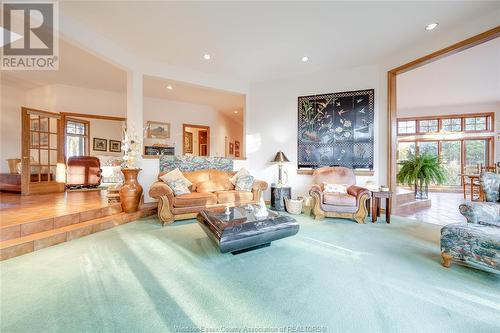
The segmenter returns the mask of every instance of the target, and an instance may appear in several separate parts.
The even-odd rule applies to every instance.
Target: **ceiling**
[[[404,109],[466,104],[500,102],[500,37],[490,41],[407,72],[397,76],[397,97],[398,109]]]
[[[413,44],[430,40],[438,34],[459,26],[465,21],[474,19],[500,8],[500,1],[426,1],[416,2],[406,1],[368,2],[348,1],[314,2],[310,1],[294,2],[252,2],[248,1],[218,2],[122,1],[119,5],[111,1],[104,2],[66,1],[60,3],[60,15],[73,19],[103,35],[135,55],[174,66],[238,79],[248,82],[262,81],[305,74],[337,67],[358,66],[374,63],[393,53]],[[423,27],[434,21],[440,22],[439,28],[431,32],[426,32]],[[205,52],[213,57],[208,61],[203,59]],[[303,56],[308,56],[310,60],[305,63],[300,61]]]
[[[126,92],[126,72],[91,54],[77,47],[72,44],[60,39],[59,44],[59,70],[55,71],[28,71],[24,70],[18,71],[6,71],[2,72],[2,80],[6,79],[10,81],[18,82],[28,86],[39,86],[55,84],[64,84],[89,88],[123,92]]]
[[[151,77],[145,77],[143,87],[145,96],[160,98],[184,102],[211,106],[218,111],[223,113],[232,119],[242,123],[245,103],[245,95],[190,84],[182,82]],[[173,88],[171,90],[167,89],[167,85]]]

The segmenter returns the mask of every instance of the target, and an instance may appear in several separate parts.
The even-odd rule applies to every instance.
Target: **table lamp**
[[[290,162],[283,152],[282,151],[278,151],[276,154],[275,158],[271,161],[274,163],[278,163],[279,171],[277,187],[281,187],[284,186],[282,176],[283,178],[283,163],[288,162]]]

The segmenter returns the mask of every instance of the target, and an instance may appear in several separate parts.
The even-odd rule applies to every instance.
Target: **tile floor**
[[[465,218],[460,213],[458,209],[459,205],[463,202],[463,193],[453,193],[429,192],[429,198],[431,199],[432,203],[431,207],[420,209],[414,212],[408,213],[402,213],[398,215],[422,221],[428,223],[443,225],[451,223],[464,222]]]

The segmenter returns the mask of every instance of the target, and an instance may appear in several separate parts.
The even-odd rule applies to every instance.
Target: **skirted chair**
[[[500,197],[499,193],[500,187],[500,175],[490,172],[483,172],[480,176],[480,184],[485,202],[477,202],[467,201],[459,206],[460,213],[466,218],[467,223],[460,223],[448,224],[441,229],[441,253],[443,261],[443,266],[448,267],[455,261],[476,268],[500,274]]]
[[[324,167],[316,169],[313,173],[313,184],[310,190],[310,194],[313,199],[313,204],[312,213],[315,219],[319,219],[325,217],[335,217],[352,219],[359,223],[363,223],[367,215],[366,201],[371,197],[371,192],[367,189],[356,185],[356,178],[353,170],[345,167]],[[347,193],[335,192],[324,192],[324,184],[330,184],[345,185]]]

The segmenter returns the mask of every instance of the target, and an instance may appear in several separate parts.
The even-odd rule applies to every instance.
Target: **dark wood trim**
[[[422,66],[440,59],[462,51],[494,39],[500,36],[500,26],[476,35],[417,59],[388,71],[387,75],[388,89],[388,99],[387,103],[388,113],[388,127],[389,131],[388,146],[389,157],[388,176],[388,183],[391,190],[395,191],[397,185],[396,180],[396,158],[395,154],[397,141],[397,106],[396,79],[397,75]]]
[[[60,112],[61,115],[64,115],[70,117],[88,118],[97,119],[107,120],[120,121],[125,121],[128,119],[123,117],[110,116],[102,115],[88,114],[76,113],[64,112]]]
[[[182,131],[182,138],[183,142],[182,147],[182,154],[185,155],[185,138],[184,134],[186,130],[186,127],[198,128],[199,129],[206,130],[207,132],[207,156],[210,156],[210,142],[211,144],[210,135],[210,126],[203,125],[187,124],[183,124]]]

